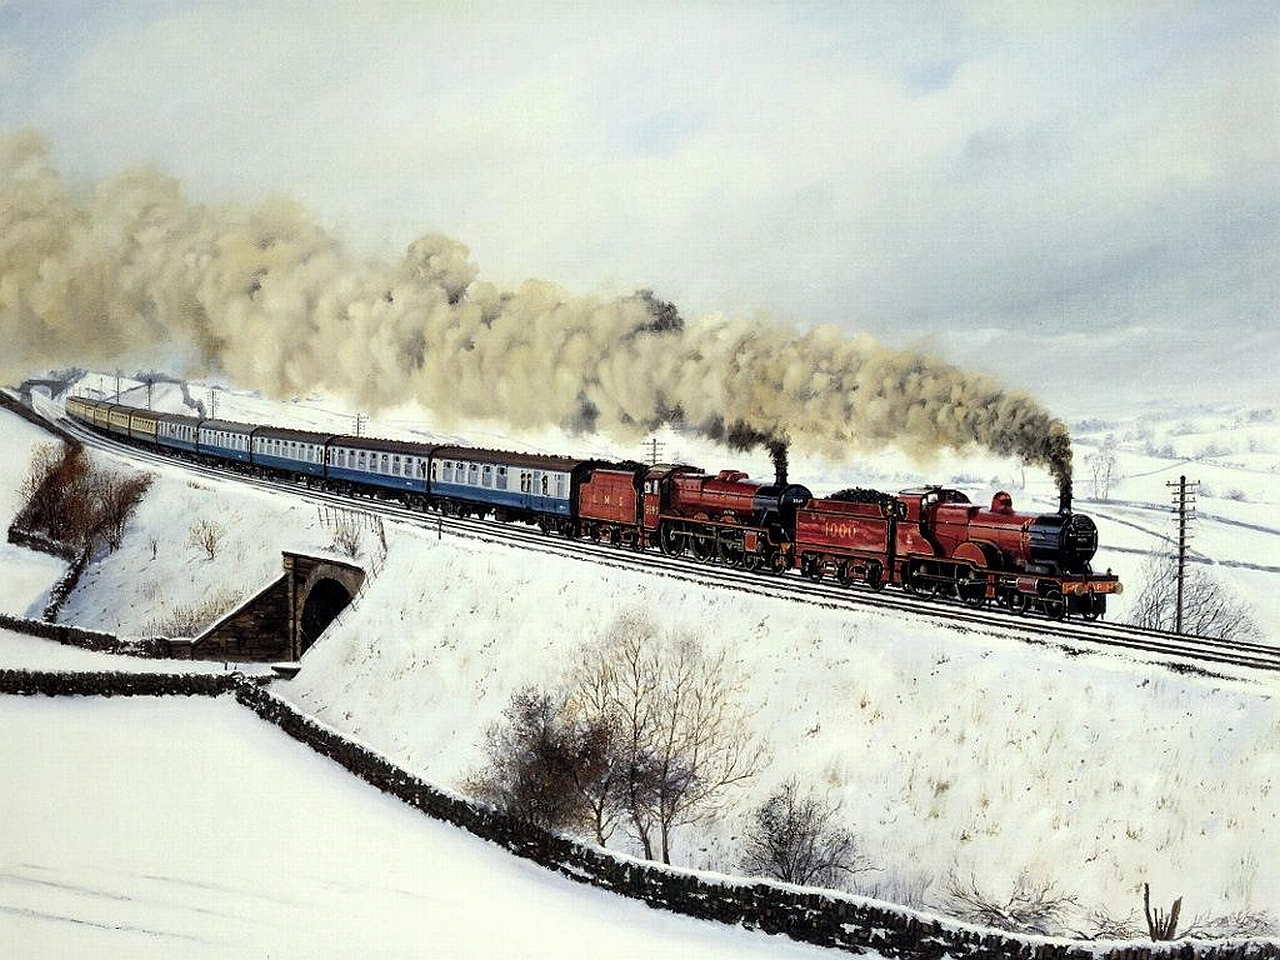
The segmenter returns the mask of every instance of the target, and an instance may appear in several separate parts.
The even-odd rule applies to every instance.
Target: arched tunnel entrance
[[[337,616],[344,609],[351,603],[352,595],[343,584],[334,579],[324,578],[318,580],[311,588],[305,599],[298,621],[299,632],[298,636],[299,654],[305,653]]]

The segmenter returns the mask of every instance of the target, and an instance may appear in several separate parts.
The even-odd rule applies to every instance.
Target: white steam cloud
[[[1032,399],[919,353],[886,348],[872,339],[823,326],[800,334],[781,325],[716,318],[685,322],[671,305],[644,291],[614,300],[571,296],[553,284],[532,280],[510,291],[479,280],[466,246],[440,235],[424,235],[397,264],[358,260],[292,202],[272,201],[250,209],[205,207],[187,202],[177,180],[151,170],[128,172],[79,192],[52,167],[47,146],[37,133],[21,131],[0,138],[0,324],[6,344],[0,375],[13,380],[54,365],[186,364],[186,374],[217,370],[239,384],[284,397],[319,388],[340,393],[371,409],[415,398],[443,418],[500,418],[519,428],[554,424],[631,441],[663,423],[674,423],[740,447],[760,443],[843,456],[893,443],[918,454],[976,444],[1045,468],[1069,491],[1072,452],[1065,425]]]

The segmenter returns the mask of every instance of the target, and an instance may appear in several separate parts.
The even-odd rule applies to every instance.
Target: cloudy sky
[[[86,181],[149,162],[181,178],[193,200],[255,202],[273,193],[294,195],[355,249],[393,255],[422,233],[440,230],[468,244],[484,278],[505,284],[540,276],[582,293],[619,293],[650,286],[689,316],[718,312],[869,331],[892,345],[920,345],[1038,393],[1068,415],[1131,399],[1271,397],[1280,377],[1280,6],[1272,0],[1242,2],[693,4],[189,3],[0,0],[0,131],[30,125],[48,136],[63,172]]]

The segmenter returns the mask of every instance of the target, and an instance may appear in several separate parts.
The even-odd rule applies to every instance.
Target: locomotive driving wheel
[[[1083,612],[1085,619],[1090,621],[1094,621],[1100,618],[1105,610],[1105,597],[1097,594],[1089,594],[1088,603]]]
[[[1067,606],[1066,601],[1061,592],[1056,589],[1050,589],[1044,596],[1042,602],[1046,615],[1055,620],[1061,620],[1065,618]]]
[[[717,552],[714,536],[703,535],[694,535],[692,547],[694,558],[701,562],[708,563],[715,559]]]
[[[987,600],[986,579],[980,572],[975,576],[972,571],[963,571],[957,579],[956,590],[957,594],[963,603],[974,608],[979,608],[985,605]]]
[[[672,525],[664,523],[659,532],[659,546],[664,555],[674,558],[681,556],[685,546],[684,539]]]

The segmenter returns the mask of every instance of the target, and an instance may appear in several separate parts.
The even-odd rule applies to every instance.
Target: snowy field
[[[666,958],[817,957],[827,953],[779,938],[662,913],[618,896],[573,883],[391,800],[266,724],[228,698],[59,699],[0,697],[0,766],[7,774],[0,810],[0,951],[6,958],[342,958],[361,957],[538,958],[591,957]]]
[[[790,775],[843,802],[843,817],[877,870],[858,879],[862,892],[945,908],[948,878],[970,879],[999,899],[1024,875],[1079,900],[1078,926],[1097,907],[1121,915],[1140,907],[1141,883],[1150,882],[1156,900],[1182,895],[1187,918],[1250,910],[1280,913],[1280,828],[1273,787],[1280,778],[1280,706],[1274,681],[1198,678],[1104,653],[1077,655],[998,634],[964,632],[875,612],[839,613],[462,540],[392,523],[386,568],[308,655],[297,680],[276,689],[334,726],[351,732],[432,781],[454,788],[480,761],[482,736],[520,685],[554,686],[623,608],[650,608],[665,628],[696,633],[710,652],[724,647],[745,683],[741,694],[772,761],[714,824],[677,834],[675,861],[697,867],[732,869],[750,810]],[[1077,508],[1097,517],[1104,546],[1097,565],[1114,567],[1133,589],[1145,555],[1171,527],[1164,482],[1182,472],[1206,482],[1195,549],[1230,586],[1251,598],[1267,636],[1280,637],[1278,532],[1268,517],[1280,500],[1280,456],[1246,452],[1280,447],[1280,424],[1240,409],[1134,427],[1087,425],[1077,444]],[[219,596],[227,608],[279,571],[279,549],[323,549],[330,538],[313,509],[289,496],[254,493],[165,465],[118,553],[96,562],[64,610],[64,620],[139,634]],[[1049,480],[998,458],[955,455],[922,467],[889,452],[841,467],[793,458],[790,475],[820,491],[858,483],[895,489],[931,480],[957,484],[977,501],[1004,487],[1023,508],[1057,509]],[[350,431],[352,422],[331,402],[313,399],[276,407],[255,397],[219,390],[218,415]],[[467,440],[503,447],[641,456],[594,438],[514,438],[478,428]],[[727,452],[668,435],[665,455],[711,468],[743,464],[756,476],[769,474],[768,459]],[[1108,503],[1090,503],[1084,459],[1115,433],[1117,474]],[[225,541],[212,561],[184,542],[191,518],[209,518],[225,526]],[[406,412],[375,421],[366,433],[429,436]],[[1162,446],[1175,443],[1235,444],[1226,454]],[[157,405],[181,406],[177,389],[157,387]]]

